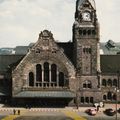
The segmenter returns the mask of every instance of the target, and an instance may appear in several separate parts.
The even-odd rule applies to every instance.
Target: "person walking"
[[[14,108],[13,110],[13,114],[15,115],[16,114],[16,110]]]
[[[18,110],[18,115],[20,115],[20,110]]]

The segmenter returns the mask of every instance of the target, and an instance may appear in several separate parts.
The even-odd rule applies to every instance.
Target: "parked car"
[[[114,116],[116,113],[116,111],[110,108],[108,110],[107,108],[104,112],[106,115],[110,116]]]
[[[118,110],[118,113],[120,113],[120,107]]]
[[[87,109],[85,112],[90,115],[95,116],[97,114],[97,110],[95,109]]]

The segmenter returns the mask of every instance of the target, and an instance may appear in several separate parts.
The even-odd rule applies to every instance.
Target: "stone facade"
[[[51,101],[55,101],[54,103],[61,101],[65,103],[65,105],[76,105],[87,106],[95,104],[93,103],[106,102],[115,102],[116,100],[120,101],[120,96],[118,93],[120,88],[119,71],[117,74],[113,73],[105,73],[101,71],[100,54],[100,33],[100,29],[96,13],[96,9],[94,0],[77,0],[76,5],[75,21],[73,25],[73,41],[70,43],[57,43],[54,39],[53,35],[50,31],[46,30],[42,31],[39,35],[38,41],[30,48],[28,53],[17,63],[12,65],[9,74],[6,73],[7,78],[11,86],[11,94],[9,95],[11,100],[16,99],[24,102],[25,99],[27,103],[31,100],[35,101],[37,97],[37,102],[42,100],[47,103]]]

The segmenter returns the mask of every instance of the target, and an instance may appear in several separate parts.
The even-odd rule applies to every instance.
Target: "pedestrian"
[[[15,115],[16,114],[16,110],[14,108],[13,110],[13,114]]]
[[[99,107],[101,106],[97,106],[97,113],[99,111]]]
[[[18,110],[18,115],[20,115],[20,110]]]

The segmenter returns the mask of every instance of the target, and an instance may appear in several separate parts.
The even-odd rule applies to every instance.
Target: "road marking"
[[[64,111],[64,114],[69,117],[74,119],[75,120],[88,120],[86,119],[85,118],[78,115],[77,113],[69,111]]]
[[[6,117],[1,120],[13,120],[19,116],[17,115],[10,115]]]
[[[24,110],[20,110],[20,115],[11,115],[7,116],[0,120],[13,120],[18,117],[20,117],[21,113],[23,115],[28,111]]]

